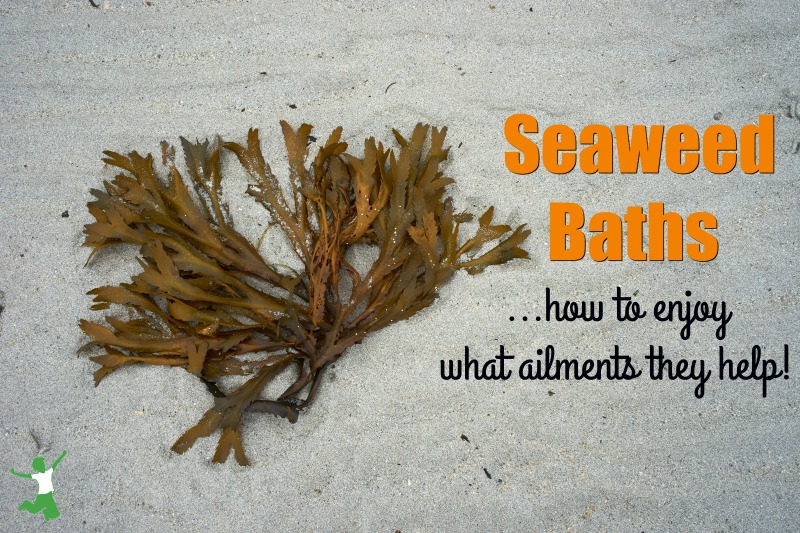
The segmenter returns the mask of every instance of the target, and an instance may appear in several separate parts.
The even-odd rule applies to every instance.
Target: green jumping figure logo
[[[41,457],[37,457],[32,460],[32,467],[35,473],[29,474],[25,474],[17,472],[12,468],[9,472],[19,477],[33,479],[37,481],[39,486],[38,494],[34,502],[26,500],[19,505],[18,510],[23,511],[27,511],[32,514],[37,514],[41,511],[46,521],[54,519],[61,515],[57,507],[53,496],[54,492],[52,480],[52,475],[57,466],[68,452],[64,451],[55,461],[49,469],[46,468],[45,458]]]

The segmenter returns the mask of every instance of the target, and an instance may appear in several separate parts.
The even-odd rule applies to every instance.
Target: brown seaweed
[[[80,329],[105,352],[90,358],[101,366],[94,374],[96,384],[117,368],[137,363],[181,367],[204,381],[215,403],[171,448],[180,454],[188,450],[197,439],[222,431],[213,461],[224,463],[232,449],[239,464],[248,464],[239,432],[244,411],[268,413],[295,422],[300,412],[313,400],[326,368],[369,333],[408,318],[435,301],[437,288],[461,268],[474,275],[489,266],[529,256],[520,246],[530,231],[492,223],[493,207],[479,217],[476,235],[459,244],[459,226],[473,218],[467,212],[455,213],[452,200],[444,197],[445,187],[454,181],[439,170],[450,149],[443,146],[446,130],[417,125],[409,139],[394,132],[399,149],[390,149],[370,138],[365,141],[362,158],[349,153],[337,127],[313,159],[309,159],[310,124],[296,129],[281,121],[289,163],[290,194],[286,194],[261,152],[258,130],[250,129],[245,144],[218,140],[193,143],[181,138],[189,182],[174,164],[174,149],[162,142],[163,172],[157,172],[151,154],[105,152],[103,162],[122,171],[101,190],[91,190],[95,200],[87,205],[96,222],[85,225],[85,246],[93,248],[90,258],[101,249],[125,243],[140,245],[140,272],[127,283],[91,289],[95,311],[117,304],[134,311],[127,320],[106,315],[104,324],[82,320]],[[247,192],[267,210],[270,223],[280,227],[305,268],[297,273],[270,262],[235,228],[226,204],[222,200],[222,151],[233,152],[252,180]],[[349,249],[359,243],[377,247],[377,258],[363,275],[347,261]],[[268,399],[259,397],[270,380],[289,370],[296,378],[280,396]],[[216,382],[223,376],[246,376],[250,379],[227,393]]]

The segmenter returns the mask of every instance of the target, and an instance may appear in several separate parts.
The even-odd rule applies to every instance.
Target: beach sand
[[[39,531],[44,518],[16,511],[21,501],[35,497],[35,482],[8,475],[9,467],[26,473],[41,447],[48,463],[68,449],[53,478],[61,517],[45,527],[61,531],[788,531],[800,529],[800,423],[797,351],[798,260],[800,48],[796,11],[785,2],[496,2],[355,3],[351,2],[143,2],[0,2],[0,304],[0,468],[0,530]],[[135,271],[135,249],[105,251],[84,266],[90,250],[81,247],[90,191],[114,174],[99,161],[103,150],[158,152],[161,139],[221,137],[242,142],[249,127],[260,127],[265,151],[277,174],[287,169],[278,121],[313,124],[320,144],[337,125],[357,154],[366,136],[393,143],[392,128],[408,134],[417,122],[448,127],[450,192],[457,206],[479,214],[492,204],[499,222],[530,225],[529,259],[490,268],[477,277],[460,272],[441,291],[436,304],[354,346],[326,376],[315,404],[293,425],[266,415],[246,415],[242,436],[252,466],[210,463],[217,438],[203,439],[182,456],[169,448],[213,403],[200,381],[180,368],[128,367],[93,387],[91,353],[75,353],[88,340],[77,327],[81,318],[99,319],[85,293],[93,287],[126,281]],[[535,115],[540,125],[689,124],[700,131],[719,122],[738,130],[764,114],[775,114],[774,174],[713,173],[587,175],[583,173],[514,175],[504,166],[504,121],[515,112]],[[607,358],[617,346],[644,369],[649,345],[661,345],[672,358],[696,359],[717,373],[719,345],[734,359],[746,358],[756,343],[783,368],[783,344],[791,346],[789,378],[772,380],[764,399],[759,381],[708,380],[703,398],[696,399],[692,380],[574,381],[444,381],[439,361],[463,357],[465,346],[483,361],[498,354],[500,345],[519,362],[551,344],[559,357]],[[715,214],[719,254],[710,262],[549,261],[549,203],[577,202],[588,215],[658,202],[685,217],[700,210]],[[677,323],[615,321],[611,299],[617,286],[649,308],[662,299],[725,301],[733,317],[721,342],[710,323],[694,324],[690,340],[681,340]],[[546,287],[560,300],[604,300],[608,316],[601,322],[542,322]],[[266,212],[243,195],[247,179],[234,173],[225,188],[239,231],[256,240]]]

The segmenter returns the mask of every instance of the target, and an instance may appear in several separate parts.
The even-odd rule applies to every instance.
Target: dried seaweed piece
[[[244,411],[269,413],[295,422],[301,410],[313,400],[326,368],[367,334],[410,316],[434,302],[437,288],[461,268],[474,275],[489,266],[529,256],[520,246],[530,233],[522,226],[492,225],[493,207],[480,216],[478,232],[459,246],[459,227],[473,216],[454,212],[451,198],[444,199],[445,186],[453,182],[438,169],[450,150],[443,147],[446,131],[417,124],[409,140],[394,131],[399,150],[388,149],[371,137],[365,141],[363,158],[349,154],[338,127],[310,161],[308,152],[311,126],[304,124],[296,130],[281,121],[288,156],[291,198],[287,198],[261,151],[258,130],[250,129],[245,145],[216,139],[216,143],[181,141],[193,196],[174,162],[174,149],[165,143],[160,146],[166,177],[156,171],[152,155],[105,153],[104,162],[122,171],[101,190],[91,190],[95,200],[87,205],[96,222],[86,225],[84,246],[92,247],[90,258],[101,249],[124,243],[139,244],[141,271],[128,283],[92,289],[95,311],[118,304],[135,312],[136,319],[122,320],[106,315],[106,325],[83,320],[80,329],[105,352],[91,358],[101,366],[95,373],[96,383],[121,366],[140,363],[182,367],[203,381],[214,398],[214,405],[171,448],[182,454],[198,439],[222,431],[213,461],[224,463],[232,450],[239,464],[248,464],[239,432]],[[254,182],[246,192],[266,208],[272,224],[281,227],[305,269],[288,275],[266,259],[235,229],[227,206],[220,201],[222,183],[221,150],[232,151]],[[363,277],[346,259],[349,249],[362,242],[378,248],[377,258]],[[288,369],[296,369],[296,380],[276,399],[259,398],[268,382]],[[244,384],[225,394],[216,383],[221,376],[250,376]],[[487,252],[476,254],[489,243],[496,243]]]

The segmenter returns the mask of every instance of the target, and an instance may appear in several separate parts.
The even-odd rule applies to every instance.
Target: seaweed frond
[[[152,155],[106,153],[103,162],[121,171],[100,190],[91,190],[95,199],[87,205],[96,222],[86,225],[84,246],[92,247],[90,258],[101,249],[125,243],[138,244],[140,272],[128,283],[92,289],[93,310],[104,310],[114,303],[135,311],[130,320],[105,316],[106,325],[82,320],[80,329],[105,352],[91,358],[101,366],[94,374],[96,384],[119,367],[139,363],[182,367],[203,381],[214,398],[214,405],[171,448],[182,454],[198,439],[222,431],[213,461],[224,463],[232,449],[239,464],[248,464],[239,432],[244,411],[269,413],[295,423],[301,410],[313,400],[325,369],[369,333],[410,317],[433,302],[438,288],[461,268],[474,275],[489,266],[529,256],[520,246],[530,233],[524,226],[492,225],[493,207],[480,216],[476,234],[460,244],[459,226],[473,218],[469,213],[456,213],[444,190],[452,181],[439,170],[449,151],[443,146],[446,130],[417,125],[408,139],[394,132],[399,148],[390,149],[370,138],[365,141],[362,158],[349,153],[338,127],[312,159],[308,152],[311,125],[304,124],[296,130],[281,121],[289,163],[290,198],[264,159],[257,129],[250,129],[245,145],[217,139],[215,143],[181,140],[187,171],[184,177],[174,164],[174,148],[162,142],[163,172],[157,172]],[[252,180],[247,192],[267,210],[270,224],[280,226],[304,268],[291,273],[264,258],[253,244],[236,231],[227,206],[222,202],[222,150],[233,152]],[[377,247],[377,257],[363,276],[347,261],[348,251],[358,243]],[[275,376],[292,369],[297,378],[277,398],[261,399],[265,387]],[[222,376],[249,376],[243,384],[225,394],[215,382]]]

